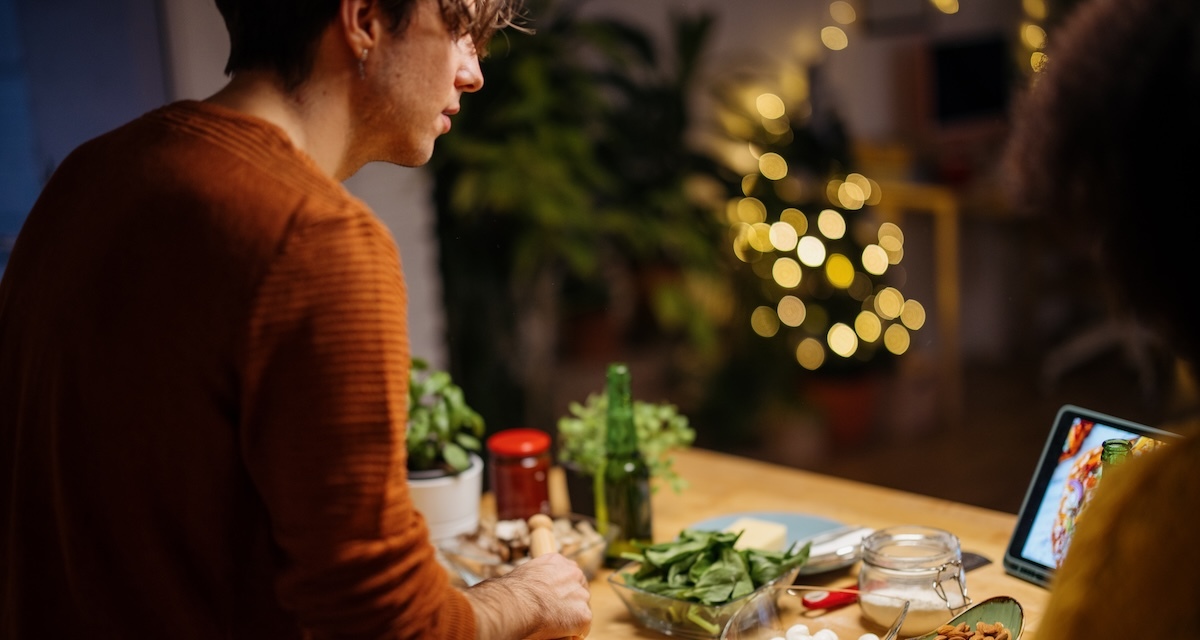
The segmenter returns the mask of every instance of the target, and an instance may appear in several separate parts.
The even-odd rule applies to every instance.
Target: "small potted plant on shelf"
[[[583,403],[571,402],[568,408],[568,415],[561,417],[557,424],[557,460],[565,471],[572,511],[594,517],[595,496],[593,479],[604,463],[607,408],[607,398],[605,393],[591,393]],[[639,449],[646,460],[655,483],[651,490],[657,490],[659,481],[664,482],[675,492],[681,492],[688,484],[674,469],[671,452],[690,447],[695,440],[695,433],[685,415],[679,413],[676,405],[633,400],[634,423],[637,432]]]
[[[410,494],[416,507],[425,517],[430,530],[430,536],[435,542],[475,530],[479,522],[479,504],[482,493],[482,473],[484,464],[481,454],[485,423],[481,416],[466,403],[462,390],[453,381],[447,372],[432,369],[426,360],[413,358],[410,372],[408,418],[406,435],[408,476]]]

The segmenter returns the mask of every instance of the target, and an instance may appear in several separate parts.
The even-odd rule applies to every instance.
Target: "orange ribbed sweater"
[[[0,290],[0,638],[474,638],[476,621],[464,596],[451,586],[406,491],[404,432],[409,358],[405,291],[394,241],[368,208],[320,170],[277,127],[212,105],[187,101],[166,106],[81,146],[58,168],[23,226]]]

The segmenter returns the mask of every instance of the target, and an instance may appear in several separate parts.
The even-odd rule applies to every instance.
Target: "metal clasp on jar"
[[[967,588],[963,579],[964,571],[960,560],[954,560],[938,566],[934,579],[934,590],[938,597],[944,602],[951,613],[956,613],[970,605],[972,601],[967,592]],[[947,574],[957,584],[959,593],[961,597],[961,605],[955,606],[950,600],[945,589],[944,582],[947,578]]]

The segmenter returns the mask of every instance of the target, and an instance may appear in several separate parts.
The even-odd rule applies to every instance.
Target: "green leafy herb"
[[[647,592],[682,601],[684,606],[674,602],[661,612],[663,618],[674,623],[689,621],[710,634],[720,633],[722,622],[713,609],[748,595],[763,586],[802,566],[809,559],[810,543],[778,552],[755,549],[735,549],[735,544],[743,532],[721,532],[694,530],[684,530],[675,541],[641,546],[641,553],[624,553],[624,557],[638,563],[636,568],[622,572],[626,585]]]
[[[485,430],[485,424],[481,416],[465,403],[463,391],[453,382],[448,372],[432,370],[424,359],[413,357],[411,367],[409,389],[409,411],[406,438],[408,454],[408,466],[409,470],[443,469],[450,473],[458,473],[470,467],[470,452],[479,453],[482,449],[482,440]]]
[[[666,403],[651,403],[633,400],[633,418],[638,437],[638,447],[650,468],[652,477],[663,479],[678,493],[687,483],[673,469],[673,459],[668,455],[671,451],[685,449],[692,445],[695,435],[686,416],[679,413],[676,406]],[[587,474],[594,476],[603,465],[605,458],[605,436],[607,408],[607,396],[601,392],[589,395],[584,403],[572,402],[568,407],[569,415],[560,418],[557,425],[559,440],[558,458],[560,462],[574,464]]]

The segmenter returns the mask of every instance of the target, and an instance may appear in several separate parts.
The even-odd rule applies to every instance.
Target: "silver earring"
[[[368,57],[369,49],[364,48],[359,59],[358,64],[358,71],[360,79],[365,79],[366,76],[365,71],[365,63]]]

